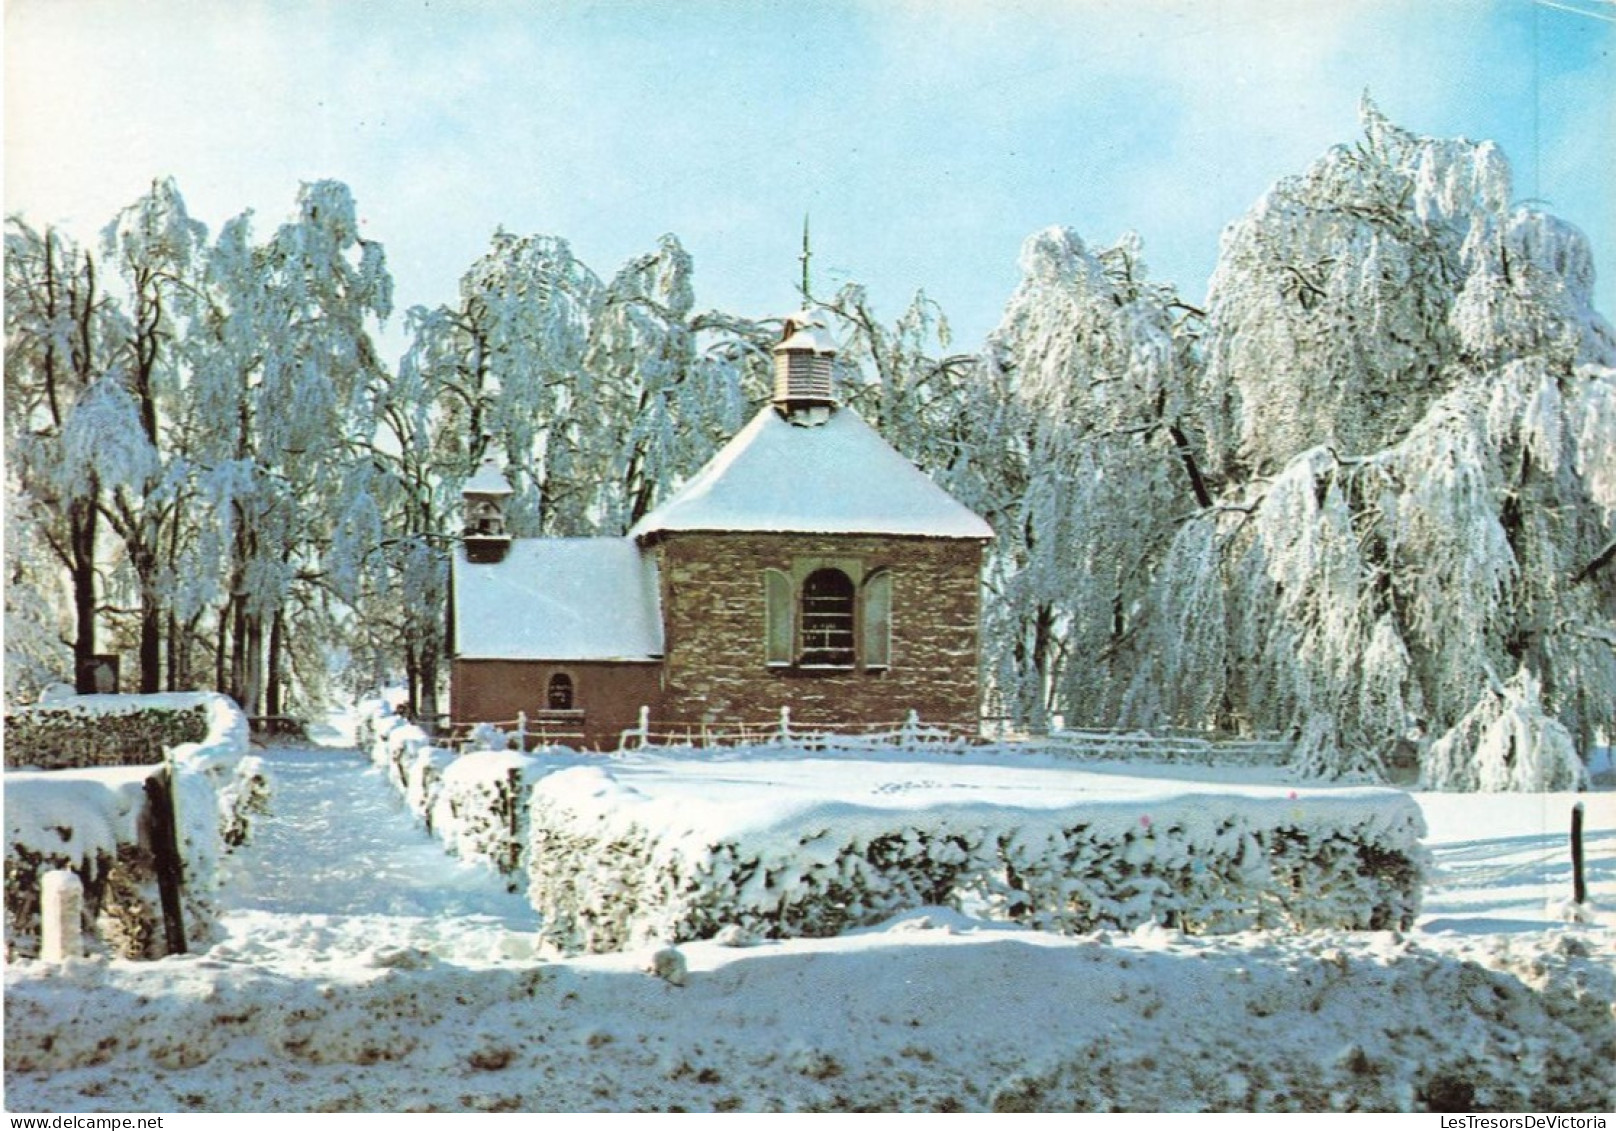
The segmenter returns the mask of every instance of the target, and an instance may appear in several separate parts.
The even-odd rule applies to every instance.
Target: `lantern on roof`
[[[792,423],[815,424],[827,420],[835,405],[833,374],[836,348],[824,314],[805,310],[785,318],[781,341],[774,347],[775,377],[773,403]]]
[[[506,527],[505,506],[514,491],[493,458],[488,458],[471,478],[467,480],[462,489],[463,511],[463,536],[468,558],[474,562],[497,562],[504,558],[510,547],[511,540]]]

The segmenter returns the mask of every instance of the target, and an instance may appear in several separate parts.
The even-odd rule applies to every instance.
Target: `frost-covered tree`
[[[985,351],[986,384],[1011,390],[1016,406],[1004,450],[1019,453],[1020,469],[1000,469],[999,489],[1014,488],[994,521],[998,539],[988,573],[996,598],[988,644],[990,675],[1017,717],[1037,725],[1056,710],[1072,721],[1107,724],[1124,711],[1149,722],[1177,721],[1179,704],[1163,702],[1157,651],[1141,633],[1141,609],[1181,521],[1212,502],[1193,436],[1200,424],[1193,377],[1200,317],[1168,286],[1150,281],[1136,236],[1093,250],[1068,228],[1036,233],[1022,248],[1022,279]]]
[[[250,213],[228,222],[209,253],[207,276],[211,302],[193,364],[192,408],[198,415],[198,489],[210,508],[192,559],[197,568],[213,575],[218,600],[216,660],[219,679],[251,714],[282,713],[294,638],[320,640],[331,630],[321,588],[328,567],[324,557],[358,442],[373,431],[366,416],[370,388],[384,376],[370,337],[371,324],[391,313],[391,281],[380,245],[363,237],[348,187],[328,180],[302,186],[295,216],[261,246],[252,242]],[[208,568],[209,561],[228,563],[224,571]],[[306,666],[305,681],[318,673]]]
[[[1217,330],[1208,338],[1206,386],[1233,403],[1235,409],[1216,418],[1237,431],[1216,434],[1218,456],[1226,463],[1247,464],[1257,474],[1271,474],[1297,453],[1322,444],[1350,454],[1374,450],[1401,437],[1449,383],[1442,373],[1453,353],[1455,333],[1450,317],[1462,275],[1461,254],[1477,217],[1495,215],[1509,204],[1509,168],[1495,145],[1419,140],[1391,125],[1366,99],[1363,109],[1365,132],[1359,143],[1334,147],[1303,174],[1281,180],[1226,233],[1209,294],[1209,314]]]
[[[713,312],[696,313],[692,259],[674,236],[666,235],[655,250],[626,263],[607,286],[593,325],[580,386],[573,394],[579,426],[568,430],[569,442],[575,446],[573,506],[583,510],[571,520],[606,533],[623,533],[694,472],[742,425],[749,403],[762,392],[767,355],[766,331],[755,323]],[[590,499],[585,485],[592,482],[600,493]]]
[[[980,359],[976,355],[952,352],[952,331],[942,308],[921,291],[891,326],[880,321],[862,284],[848,283],[824,307],[837,318],[841,396],[913,462],[942,479],[963,478],[963,465],[975,453],[973,419],[963,408],[979,378]]]
[[[161,690],[163,625],[169,624],[171,681],[175,673],[175,623],[167,593],[176,578],[167,551],[177,543],[186,495],[187,466],[172,425],[183,409],[186,376],[184,351],[187,326],[202,302],[200,268],[206,244],[206,227],[191,219],[174,181],[158,180],[143,198],[121,212],[103,233],[105,260],[126,283],[128,316],[120,324],[116,361],[134,405],[140,438],[148,452],[144,477],[109,489],[104,508],[109,523],[123,543],[137,598],[139,690],[147,694]]]
[[[5,236],[5,406],[8,470],[31,500],[39,536],[68,575],[72,598],[74,681],[80,691],[91,691],[91,660],[97,653],[100,595],[99,572],[106,558],[101,543],[101,500],[105,477],[121,482],[141,470],[119,462],[133,453],[122,432],[128,420],[117,392],[118,379],[110,374],[115,308],[105,296],[96,259],[51,229],[39,232],[17,219],[10,219]]]
[[[374,387],[370,412],[377,434],[363,445],[368,455],[349,466],[331,534],[329,581],[333,594],[353,610],[351,630],[345,634],[344,648],[360,691],[403,675],[409,692],[408,710],[429,717],[436,715],[440,659],[444,652],[444,611],[448,595],[447,550],[458,500],[451,493],[465,477],[457,458],[446,469],[437,463],[434,424],[435,401],[419,369],[404,363],[396,379]]]
[[[5,695],[8,702],[30,701],[51,684],[64,682],[64,676],[73,670],[72,627],[64,612],[71,608],[60,565],[41,537],[51,521],[22,490],[8,467],[8,487],[4,518],[5,579],[4,584]]]
[[[1492,144],[1418,138],[1392,126],[1366,102],[1364,141],[1332,150],[1303,175],[1280,183],[1227,235],[1211,296],[1204,387],[1215,458],[1230,480],[1218,506],[1182,528],[1148,607],[1169,683],[1215,690],[1223,723],[1296,734],[1303,768],[1327,772],[1377,771],[1399,741],[1424,747],[1424,779],[1432,786],[1547,786],[1576,779],[1567,733],[1585,748],[1616,721],[1616,579],[1611,568],[1616,337],[1591,307],[1592,263],[1576,229],[1536,210],[1512,205],[1508,163]],[[1512,746],[1498,746],[1498,705],[1506,703]]]
[[[516,535],[587,532],[559,521],[557,501],[570,495],[572,448],[555,422],[567,422],[603,288],[596,274],[574,256],[566,240],[540,235],[519,237],[501,230],[462,277],[455,304],[412,308],[406,316],[411,342],[394,379],[372,389],[369,414],[374,423],[365,464],[352,469],[344,495],[349,504],[336,522],[335,544],[341,548],[338,589],[357,609],[353,661],[371,676],[407,679],[411,710],[435,714],[441,657],[445,650],[443,609],[447,599],[449,549],[459,533],[460,488],[488,454],[502,460],[516,492],[507,513]]]
[[[456,305],[410,310],[411,348],[401,364],[401,376],[431,402],[434,459],[455,493],[491,450],[506,462],[514,493],[507,515],[514,535],[588,532],[573,521],[572,466],[576,448],[565,429],[582,424],[568,420],[572,392],[588,382],[581,376],[591,328],[604,289],[597,275],[574,256],[566,240],[542,235],[520,237],[499,230],[488,251],[464,273]]]

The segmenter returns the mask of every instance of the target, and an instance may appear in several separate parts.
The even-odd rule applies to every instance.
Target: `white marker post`
[[[56,869],[44,872],[40,879],[41,901],[41,960],[49,962],[60,962],[84,956],[82,930],[83,886],[79,877],[71,871]]]

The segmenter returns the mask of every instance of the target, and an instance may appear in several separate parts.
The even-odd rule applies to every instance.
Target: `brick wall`
[[[667,534],[656,544],[666,636],[664,693],[659,719],[684,723],[769,720],[787,705],[802,723],[892,723],[914,710],[924,722],[974,726],[979,718],[979,642],[981,545],[973,540],[864,536],[692,532]],[[852,671],[829,671],[767,666],[765,652],[766,608],[764,573],[768,568],[801,575],[805,558],[854,559],[866,575],[885,568],[893,581],[890,668],[867,670],[860,656]]]
[[[617,748],[622,730],[638,725],[640,706],[649,706],[655,715],[661,697],[660,666],[654,663],[481,660],[456,658],[451,670],[451,716],[456,725],[486,721],[508,725],[525,711],[533,734],[546,727],[560,734],[583,733],[583,745],[609,750]],[[573,679],[576,712],[558,715],[547,714],[546,693],[551,675],[565,672]],[[563,743],[574,744],[576,739],[562,738]]]

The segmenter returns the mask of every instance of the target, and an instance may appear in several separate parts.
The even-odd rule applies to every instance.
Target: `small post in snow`
[[[1587,897],[1584,870],[1583,833],[1584,804],[1578,801],[1572,809],[1570,841],[1573,872],[1573,885],[1574,901],[1579,907],[1585,904]]]
[[[525,711],[519,711],[517,719],[517,723],[518,751],[524,753],[527,751],[527,717]]]
[[[171,762],[166,764],[145,780],[144,788],[148,801],[149,836],[157,878],[167,954],[187,954],[187,941],[184,925],[182,895],[184,867],[180,840],[176,777]]]
[[[918,743],[920,726],[918,711],[914,709],[909,709],[900,733],[900,744],[905,748],[913,747]]]
[[[47,962],[58,962],[84,956],[82,932],[83,885],[79,877],[70,870],[52,869],[40,875],[41,911],[40,959]]]
[[[783,745],[791,742],[790,706],[782,706],[780,712],[779,742]]]
[[[642,705],[639,709],[639,743],[641,748],[647,747],[649,743],[649,728],[650,714],[648,705]]]

